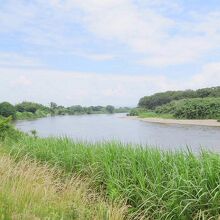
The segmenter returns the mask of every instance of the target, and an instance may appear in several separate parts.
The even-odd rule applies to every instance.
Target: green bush
[[[133,108],[133,110],[132,108],[128,114],[128,116],[140,116],[141,114],[150,111],[148,109],[138,108]]]
[[[47,115],[44,111],[40,110],[37,110],[36,113],[35,113],[38,118],[42,117],[46,117]]]
[[[13,105],[7,102],[4,102],[0,103],[0,115],[4,117],[6,117],[13,116],[11,117],[15,118],[16,109],[15,108]]]
[[[192,99],[185,99],[177,101],[174,101],[166,105],[156,108],[156,112],[159,113],[173,114],[176,118],[195,119],[219,119],[220,117],[220,98],[196,98]]]
[[[128,115],[131,116],[138,116],[139,115],[139,111],[136,107],[135,109],[132,109],[129,113]]]
[[[10,116],[10,117],[2,119],[0,119],[0,140],[6,139],[5,138],[9,133],[11,133],[12,128],[13,129],[11,125],[10,126],[11,119],[12,121],[12,116]]]
[[[41,104],[30,102],[23,102],[19,104],[18,104],[15,106],[16,110],[16,111],[21,112],[27,112],[36,113],[37,110],[42,110],[40,111],[48,112],[49,114],[50,110],[48,107],[44,106]]]
[[[17,120],[32,119],[36,118],[36,115],[34,113],[28,112],[16,112],[16,118]]]

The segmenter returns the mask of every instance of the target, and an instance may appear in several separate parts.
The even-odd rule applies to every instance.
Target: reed
[[[40,161],[55,165],[65,170],[66,174],[77,173],[91,180],[96,188],[97,192],[104,192],[105,197],[113,201],[125,200],[134,219],[178,219],[182,220],[189,219],[218,219],[220,211],[220,156],[214,153],[203,151],[198,155],[194,155],[190,150],[173,152],[169,151],[162,151],[158,149],[138,146],[125,145],[115,142],[90,143],[82,142],[76,142],[66,138],[34,138],[24,135],[18,140],[6,139],[3,148],[19,159],[27,155]]]
[[[78,175],[72,175],[68,178],[64,176],[60,169],[56,167],[52,167],[46,164],[41,164],[35,160],[31,160],[24,156],[21,160],[16,160],[10,156],[0,154],[0,219],[30,220],[31,219],[51,219],[55,220],[66,219],[88,219],[101,220],[105,219],[116,220],[122,220],[126,214],[127,210],[126,206],[117,206],[112,203],[108,203],[90,189],[90,184],[88,179],[84,179]]]

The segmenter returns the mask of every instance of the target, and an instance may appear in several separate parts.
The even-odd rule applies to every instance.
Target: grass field
[[[10,153],[12,157],[20,160],[27,156],[44,164],[48,164],[64,171],[65,175],[71,177],[73,173],[90,180],[93,189],[99,195],[106,200],[120,204],[126,201],[127,206],[129,206],[129,212],[133,219],[177,219],[181,220],[196,219],[218,219],[220,211],[220,155],[213,153],[203,152],[199,155],[194,155],[190,151],[180,152],[167,152],[156,149],[145,148],[138,146],[124,146],[123,144],[112,142],[106,142],[93,144],[89,143],[75,142],[68,139],[48,138],[44,139],[31,137],[22,134],[18,139],[6,138],[2,147],[5,153]],[[117,210],[124,210],[123,206]],[[125,219],[129,219],[128,215]]]
[[[174,119],[175,117],[171,114],[161,114],[154,112],[140,112],[138,116],[141,118],[157,118],[170,119]]]

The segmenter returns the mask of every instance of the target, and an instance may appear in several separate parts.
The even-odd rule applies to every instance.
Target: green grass
[[[144,148],[140,146],[127,146],[115,142],[91,143],[75,142],[68,139],[48,138],[34,138],[24,135],[15,140],[8,138],[4,141],[2,149],[19,159],[27,155],[40,161],[57,166],[65,170],[67,176],[76,173],[88,178],[92,181],[97,192],[104,192],[104,196],[112,201],[126,201],[130,207],[130,211],[136,219],[170,219],[179,220],[202,219],[218,219],[220,211],[220,155],[213,153],[203,152],[199,155],[194,155],[190,151],[182,152],[177,152],[163,151],[156,149]]]
[[[35,160],[31,160],[26,157],[22,158],[18,161],[6,154],[0,154],[0,215],[0,219],[4,220],[8,219],[20,219],[24,220],[37,219],[49,219],[58,220],[62,219],[91,220],[101,220],[105,219],[118,220],[123,220],[126,213],[127,207],[125,206],[118,207],[115,205],[107,202],[101,198],[91,190],[89,180],[73,174],[71,177],[65,177],[62,172],[58,169],[45,164],[41,164]]]
[[[174,115],[167,113],[158,113],[154,111],[146,110],[148,109],[139,108],[135,108],[133,109],[129,112],[128,116],[137,116],[141,118],[158,118],[169,119],[173,119],[175,118]]]
[[[137,115],[141,118],[157,118],[170,119],[174,119],[175,117],[171,114],[161,114],[154,112],[141,112]]]

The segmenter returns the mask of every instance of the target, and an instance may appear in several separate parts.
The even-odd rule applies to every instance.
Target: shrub
[[[11,115],[10,117],[9,117],[5,119],[0,119],[0,138],[1,140],[5,138],[10,129],[11,129],[10,122],[12,119]]]
[[[16,119],[20,120],[27,119],[32,119],[36,118],[36,115],[34,113],[28,112],[16,112]]]
[[[7,102],[3,102],[1,103],[0,104],[0,115],[4,116],[2,117],[7,117],[12,116],[14,119],[15,117],[16,110],[14,106]]]
[[[23,102],[19,104],[18,104],[15,106],[17,111],[20,112],[27,112],[36,113],[37,110],[46,111],[44,112],[49,112],[49,108],[40,104],[31,102]]]
[[[139,114],[139,113],[138,109],[134,108],[136,109],[132,109],[129,113],[128,115],[131,116],[138,116]]]
[[[195,98],[193,99],[185,99],[177,101],[174,101],[166,105],[156,108],[156,112],[159,113],[166,113],[173,114],[176,118],[197,119],[216,119],[220,118],[220,98]]]

